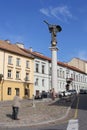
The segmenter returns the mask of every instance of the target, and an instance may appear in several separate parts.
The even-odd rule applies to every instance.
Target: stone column
[[[50,87],[54,88],[55,92],[58,92],[57,81],[57,53],[58,49],[55,45],[55,47],[50,47],[51,52],[52,56],[52,65],[51,63],[52,71],[52,86]]]

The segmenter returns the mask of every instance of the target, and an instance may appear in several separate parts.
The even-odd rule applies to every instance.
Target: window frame
[[[46,73],[45,72],[45,65],[42,65],[42,74]]]
[[[20,66],[20,58],[16,58],[16,66]]]
[[[36,63],[36,69],[35,67],[37,74],[39,71],[39,65],[40,64]]]
[[[7,73],[7,77],[10,78],[12,78],[12,70],[10,69],[7,70],[11,72],[9,72]]]
[[[27,59],[26,64],[26,68],[29,68],[29,61]]]
[[[12,56],[8,56],[8,64],[11,65],[12,65]]]
[[[16,73],[16,79],[20,79],[20,71],[17,70]],[[18,72],[18,73],[17,74],[17,72]]]
[[[12,88],[10,87],[8,87],[7,91],[7,95],[11,95],[12,93]]]

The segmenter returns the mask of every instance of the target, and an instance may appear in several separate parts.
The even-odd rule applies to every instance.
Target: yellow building
[[[74,66],[74,67],[78,68],[84,72],[87,73],[87,61],[77,58],[72,58],[72,60],[68,62],[68,65]]]
[[[32,97],[34,90],[34,57],[32,55],[25,52],[19,47],[22,47],[23,49],[23,44],[18,44],[20,43],[15,44],[11,44],[10,41],[1,41],[0,39],[0,100],[12,100],[15,94],[18,93],[20,94],[20,97],[25,98],[32,98]]]

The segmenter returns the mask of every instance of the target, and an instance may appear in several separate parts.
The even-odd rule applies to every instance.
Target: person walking
[[[16,94],[16,97],[15,95],[13,99],[13,103],[12,107],[13,111],[12,116],[14,120],[19,120],[18,116],[19,110],[21,103],[21,97],[20,99],[19,94]]]

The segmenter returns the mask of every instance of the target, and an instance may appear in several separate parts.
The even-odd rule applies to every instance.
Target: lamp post
[[[3,74],[0,74],[0,78],[1,90],[1,101],[3,101],[3,82],[4,78],[3,80]]]
[[[57,81],[57,50],[58,52],[57,43],[57,38],[56,40],[57,33],[61,31],[63,29],[58,25],[52,25],[47,22],[47,21],[43,21],[48,25],[49,32],[51,33],[51,47],[50,48],[52,56],[52,67],[51,65],[52,69],[52,84],[51,88],[56,90],[54,91],[57,92],[58,92]]]

